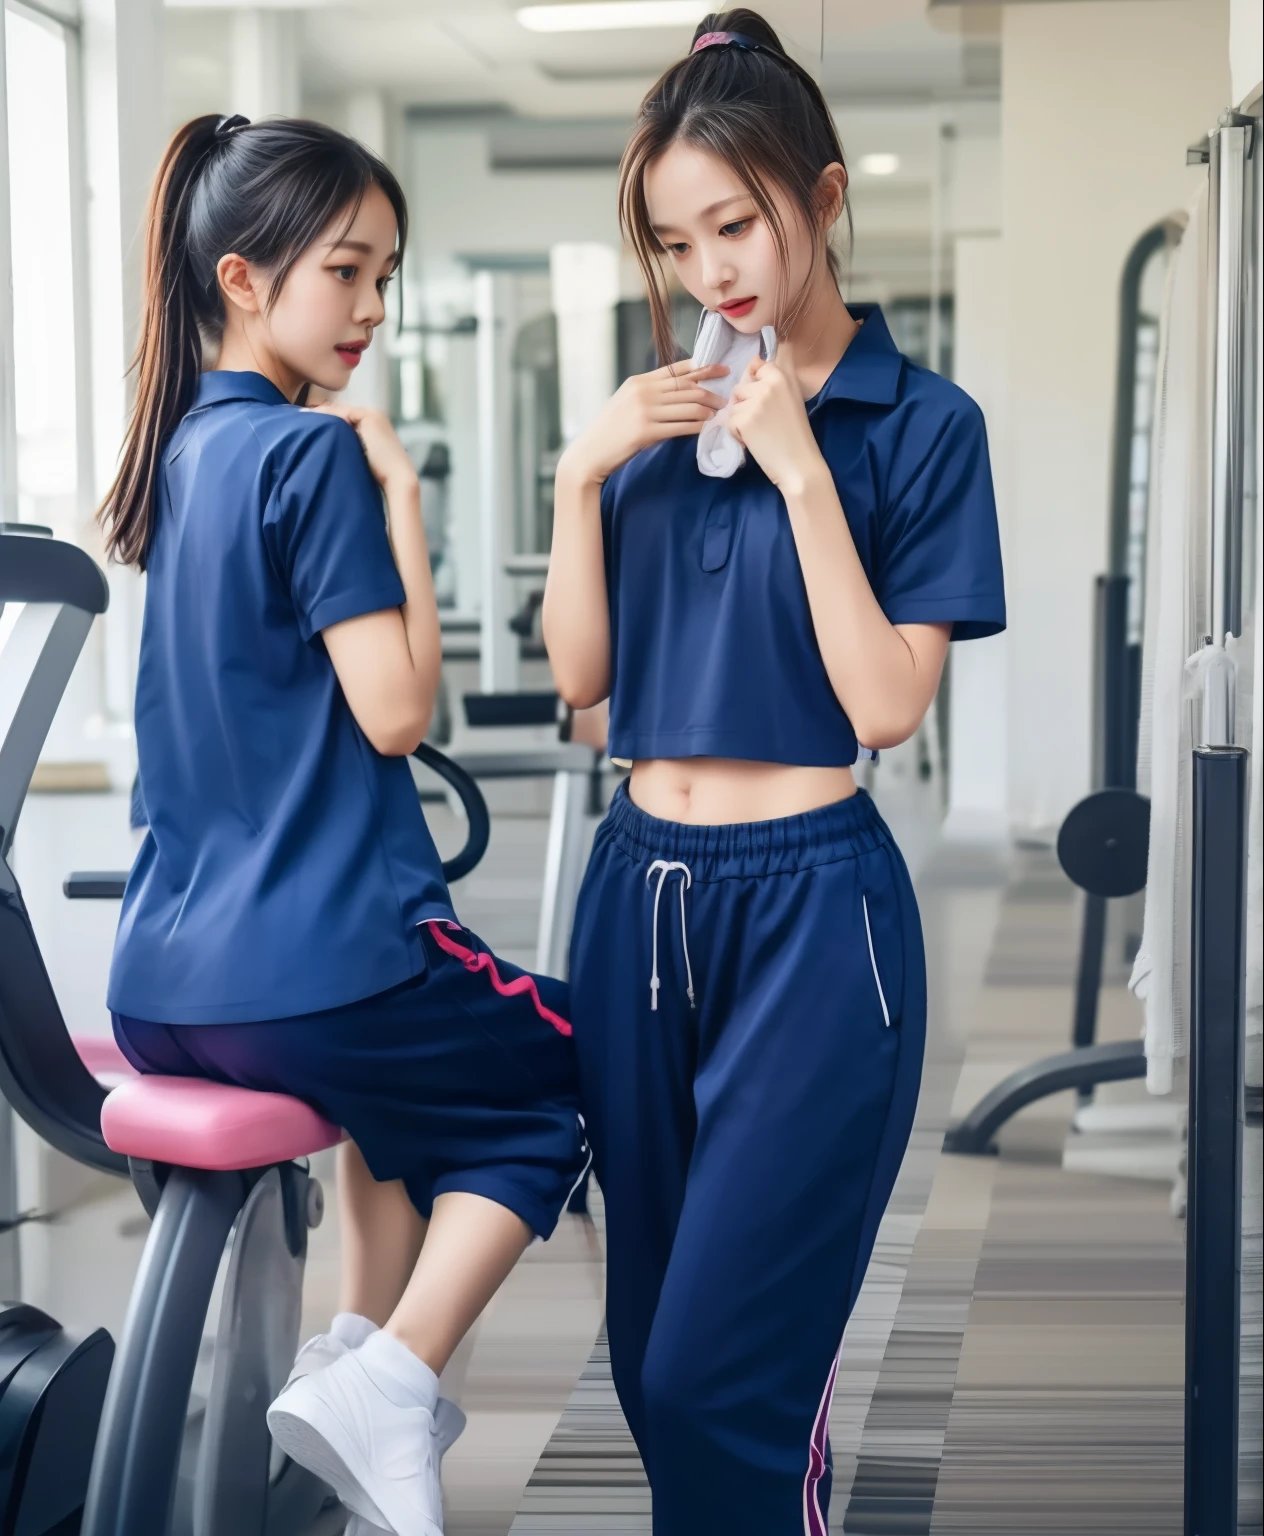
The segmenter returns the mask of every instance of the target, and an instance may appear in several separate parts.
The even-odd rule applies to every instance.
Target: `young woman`
[[[572,950],[572,1010],[589,1130],[608,1220],[608,1325],[614,1380],[651,1480],[655,1536],[825,1536],[829,1494],[828,1416],[841,1341],[910,1132],[921,1073],[926,1003],[920,923],[906,867],[880,815],[852,778],[859,746],[890,747],[911,736],[934,697],[950,639],[993,634],[1005,625],[998,536],[982,416],[960,389],[899,355],[877,307],[843,304],[829,234],[847,206],[844,157],[824,98],[757,14],[738,10],[703,21],[691,53],[666,73],[644,101],[621,169],[620,216],[647,281],[662,369],[628,381],[561,459],[544,619],[549,652],[560,691],[576,707],[610,696],[610,753],[635,765],[598,834],[579,904]],[[724,402],[707,386],[725,370],[676,363],[661,264],[704,306],[750,337],[773,325],[780,343],[775,362],[753,360],[736,384],[727,424],[747,455],[730,479],[699,473],[697,435]]]
[[[385,416],[365,409],[297,409],[309,386],[341,391],[384,317],[383,292],[401,257],[406,229],[405,200],[390,170],[356,143],[317,123],[208,118],[177,132],[161,165],[149,212],[137,404],[103,518],[113,554],[148,572],[135,721],[148,830],[125,894],[108,995],[119,1045],[141,1071],[194,1075],[304,1097],[351,1136],[340,1167],[346,1245],[342,1310],[332,1334],[310,1343],[268,1418],[279,1445],[330,1483],[358,1519],[399,1536],[436,1536],[443,1528],[437,1458],[460,1426],[460,1412],[438,1402],[437,1374],[533,1234],[547,1236],[585,1164],[565,987],[502,963],[457,924],[406,761],[427,730],[440,672],[440,637],[414,470]]]

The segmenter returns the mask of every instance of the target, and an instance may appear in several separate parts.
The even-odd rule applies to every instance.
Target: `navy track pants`
[[[926,991],[920,921],[904,860],[866,793],[796,817],[746,825],[690,826],[653,819],[634,806],[623,786],[598,832],[578,906],[571,958],[572,1017],[595,1172],[607,1203],[607,1327],[615,1385],[651,1481],[655,1536],[826,1536],[830,1487],[828,1417],[841,1343],[912,1128],[924,1050]]]

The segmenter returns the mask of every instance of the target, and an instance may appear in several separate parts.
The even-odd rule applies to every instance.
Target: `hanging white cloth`
[[[1208,516],[1209,417],[1206,361],[1208,340],[1206,323],[1208,199],[1204,183],[1168,270],[1157,377],[1147,533],[1147,574],[1138,788],[1151,798],[1151,821],[1143,935],[1128,985],[1144,1003],[1147,1086],[1154,1095],[1172,1092],[1174,1061],[1187,1055],[1189,994],[1191,757],[1202,640],[1206,623],[1203,573]]]
[[[758,355],[770,360],[776,359],[777,339],[774,328],[765,325],[758,334],[740,333],[720,312],[704,310],[700,318],[692,359],[693,366],[698,368],[719,364],[725,365],[729,371],[726,375],[706,381],[707,388],[727,401],[753,358]],[[696,456],[698,467],[705,476],[729,478],[746,463],[746,451],[727,428],[732,405],[726,403],[701,430],[697,438]]]

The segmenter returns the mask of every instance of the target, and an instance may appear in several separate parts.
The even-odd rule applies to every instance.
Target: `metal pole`
[[[17,462],[10,199],[5,6],[0,0],[0,522],[17,521]],[[14,1115],[8,1103],[0,1098],[0,1221],[15,1222],[18,1214],[17,1168]],[[5,1296],[20,1296],[20,1246],[16,1224],[0,1235],[0,1286]]]
[[[1214,337],[1210,541],[1208,571],[1211,636],[1202,676],[1201,744],[1193,752],[1193,832],[1186,1315],[1185,1536],[1220,1536],[1237,1530],[1239,1430],[1243,1059],[1244,1055],[1246,833],[1248,813],[1248,753],[1234,744],[1235,665],[1225,646],[1226,635],[1240,630],[1242,569],[1244,266],[1242,256],[1246,161],[1251,149],[1251,120],[1228,112],[1208,140],[1214,288],[1209,296]]]
[[[513,449],[512,384],[509,351],[512,334],[511,278],[502,273],[482,269],[475,276],[479,483],[480,517],[480,689],[485,693],[513,691],[518,687],[518,640],[508,629],[510,594],[504,563],[512,548]]]
[[[936,372],[942,371],[942,332],[941,313],[943,250],[945,141],[949,131],[948,126],[936,112],[932,124],[932,177],[931,181],[928,358],[929,367]]]
[[[9,168],[10,140],[8,123],[6,25],[3,4],[0,0],[0,522],[17,521],[17,449],[11,213]]]
[[[1227,635],[1241,630],[1240,572],[1242,551],[1243,419],[1242,411],[1244,290],[1243,235],[1246,166],[1253,120],[1228,112],[1210,142],[1210,172],[1217,195],[1214,393],[1212,437],[1212,557],[1209,566],[1212,644],[1222,646]]]
[[[1184,230],[1184,220],[1169,216],[1147,229],[1131,248],[1121,276],[1119,296],[1119,330],[1112,452],[1108,571],[1113,575],[1127,575],[1133,448],[1137,428],[1136,417],[1137,344],[1141,314],[1141,288],[1148,263],[1163,247],[1176,245]]]
[[[87,158],[85,128],[82,41],[79,31],[65,30],[70,190],[72,301],[74,320],[74,400],[77,462],[76,487],[80,527],[86,532],[99,499],[96,480],[93,405],[92,341]],[[96,689],[103,707],[105,683],[103,657],[98,655],[95,661],[97,676]]]
[[[1107,898],[1088,891],[1084,896],[1080,949],[1077,971],[1072,1038],[1073,1047],[1082,1048],[1094,1045],[1106,934]],[[1092,1087],[1085,1087],[1080,1090],[1081,1100],[1092,1098]]]
[[[1193,879],[1191,1025],[1186,1297],[1185,1536],[1222,1536],[1237,1531],[1243,1041],[1244,1013],[1246,828],[1249,753],[1236,747],[1200,747],[1193,755]]]

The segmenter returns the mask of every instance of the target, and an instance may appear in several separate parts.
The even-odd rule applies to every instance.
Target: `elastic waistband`
[[[863,789],[847,799],[798,815],[759,822],[712,825],[684,824],[652,817],[633,804],[625,781],[618,789],[604,823],[617,846],[636,862],[661,859],[686,863],[695,882],[787,873],[862,855],[892,842],[891,835],[870,797]]]

